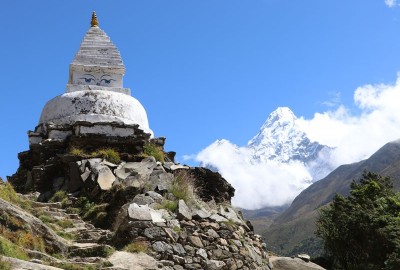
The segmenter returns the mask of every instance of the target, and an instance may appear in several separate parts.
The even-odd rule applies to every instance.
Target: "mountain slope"
[[[389,143],[385,145],[376,152],[369,158],[363,161],[351,164],[341,166],[335,170],[323,179],[311,185],[297,196],[289,208],[276,218],[275,223],[262,234],[267,240],[267,244],[269,244],[274,251],[284,254],[292,254],[301,251],[316,255],[321,251],[321,242],[315,238],[314,233],[315,227],[314,223],[317,216],[317,209],[325,205],[330,202],[336,193],[346,195],[349,193],[349,187],[352,180],[359,179],[365,170],[391,177],[394,183],[395,190],[400,190],[400,140]]]

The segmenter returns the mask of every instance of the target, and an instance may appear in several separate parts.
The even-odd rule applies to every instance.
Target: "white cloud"
[[[290,203],[293,198],[310,184],[311,177],[303,165],[298,162],[287,164],[280,164],[272,162],[268,164],[251,164],[248,158],[250,154],[247,148],[240,148],[226,140],[223,140],[215,142],[199,153],[196,159],[203,163],[211,165],[221,173],[236,189],[235,196],[232,201],[234,205],[249,209],[256,209],[265,206],[278,206]]]
[[[396,4],[397,0],[385,0],[385,4],[389,7],[394,7],[397,3]]]
[[[366,85],[356,89],[354,95],[354,103],[358,111],[352,114],[345,106],[341,105],[335,109],[320,113],[315,113],[312,119],[299,118],[297,123],[310,139],[336,148],[328,161],[335,166],[359,161],[368,157],[385,144],[390,141],[400,138],[400,73],[396,82],[392,85],[381,84],[377,85]],[[301,163],[279,164],[275,163],[263,164],[250,164],[249,159],[250,152],[244,147],[238,147],[228,141],[222,140],[214,143],[203,150],[197,155],[196,159],[204,164],[212,164],[236,189],[235,196],[232,202],[237,206],[252,209],[268,206],[275,206],[289,203],[305,188],[309,185],[310,176],[306,168]]]

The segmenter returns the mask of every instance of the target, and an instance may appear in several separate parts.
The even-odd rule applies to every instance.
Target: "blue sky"
[[[177,151],[179,160],[184,155],[195,154],[217,139],[225,138],[239,145],[245,145],[257,132],[269,114],[279,106],[289,106],[297,116],[311,119],[316,112],[324,112],[332,105],[343,104],[356,115],[358,108],[354,106],[353,96],[356,88],[366,84],[390,84],[395,82],[400,68],[400,9],[395,1],[381,0],[327,0],[289,1],[267,0],[200,0],[96,1],[92,0],[44,1],[14,1],[3,2],[0,12],[0,25],[2,25],[0,59],[2,100],[0,110],[2,121],[0,148],[0,177],[12,174],[18,166],[17,153],[28,149],[27,131],[35,128],[45,102],[64,92],[68,76],[68,68],[89,25],[91,12],[96,9],[100,25],[120,50],[127,72],[124,78],[124,86],[132,89],[132,95],[140,101],[147,110],[150,126],[157,136],[167,136],[166,150]]]

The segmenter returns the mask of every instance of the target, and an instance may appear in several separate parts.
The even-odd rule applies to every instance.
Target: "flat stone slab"
[[[322,270],[326,269],[314,263],[310,262],[305,262],[299,258],[281,257],[270,257],[270,261],[273,265],[273,269],[276,270],[294,270],[292,269],[301,270]]]
[[[118,267],[123,268],[129,270],[154,270],[158,269],[156,260],[152,257],[144,253],[132,253],[120,251],[116,251],[107,259],[115,266],[113,267]]]

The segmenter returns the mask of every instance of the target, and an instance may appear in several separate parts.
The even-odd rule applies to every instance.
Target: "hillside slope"
[[[314,223],[318,215],[317,209],[329,203],[336,193],[346,195],[349,193],[349,187],[352,180],[358,180],[365,170],[391,177],[394,183],[395,190],[400,190],[400,139],[389,143],[385,145],[376,152],[369,158],[363,161],[351,164],[340,166],[323,179],[313,184],[298,195],[289,208],[276,218],[274,222],[263,234],[270,249],[281,254],[289,255],[300,252],[306,252],[315,256],[319,254],[322,250],[322,242],[314,236],[315,227]]]

